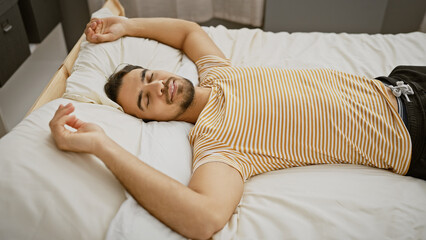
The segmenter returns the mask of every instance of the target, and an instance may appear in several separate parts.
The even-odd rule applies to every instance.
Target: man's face
[[[188,107],[192,103],[195,91],[192,83],[188,80],[174,74],[165,71],[142,69],[134,69],[128,73],[123,77],[121,86],[118,93],[117,101],[122,107],[125,112],[139,118],[149,120],[165,121],[176,120]]]

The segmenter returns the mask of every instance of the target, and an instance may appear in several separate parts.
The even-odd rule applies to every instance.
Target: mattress
[[[187,136],[193,124],[181,122],[144,122],[122,112],[120,106],[108,99],[103,91],[103,86],[108,76],[124,63],[138,64],[148,68],[166,70],[182,75],[197,84],[198,78],[194,64],[179,51],[154,41],[140,38],[125,37],[111,43],[93,44],[83,41],[63,97],[46,104],[32,113],[0,140],[0,239],[184,239],[157,220],[135,202],[101,161],[92,155],[66,152],[57,149],[51,136],[48,124],[59,104],[73,103],[76,108],[75,114],[83,120],[99,124],[112,139],[143,161],[186,185],[191,177],[192,151]],[[426,239],[426,181],[402,176],[383,170],[358,165],[317,165],[279,170],[252,177],[245,184],[243,197],[226,226],[214,235],[212,239]],[[383,35],[319,33],[274,33],[253,29],[229,30],[222,26],[203,28],[235,66],[264,66],[286,68],[329,68],[372,78],[388,74],[396,65],[426,65],[426,34],[418,32],[393,35]],[[100,9],[94,16],[101,17],[112,15],[107,9]]]

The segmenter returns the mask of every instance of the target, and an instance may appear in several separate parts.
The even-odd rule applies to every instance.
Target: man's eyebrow
[[[143,93],[143,90],[141,90],[138,96],[137,103],[138,108],[143,111],[144,111],[143,107],[141,105],[141,101]],[[148,69],[143,69],[141,73],[141,82],[143,82],[145,77],[145,75]]]
[[[146,71],[147,73],[148,69],[143,69],[141,73],[141,81],[143,82],[145,79]]]

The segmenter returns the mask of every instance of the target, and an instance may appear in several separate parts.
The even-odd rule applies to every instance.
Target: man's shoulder
[[[196,65],[200,72],[201,71],[209,68],[216,67],[227,67],[232,66],[231,60],[214,55],[207,55],[202,57],[195,62]]]

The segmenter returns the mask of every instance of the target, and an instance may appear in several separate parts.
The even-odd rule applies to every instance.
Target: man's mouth
[[[177,86],[176,85],[174,80],[170,80],[172,81],[169,81],[168,87],[168,91],[170,99],[169,98],[170,102],[174,102],[173,101],[176,91]]]

